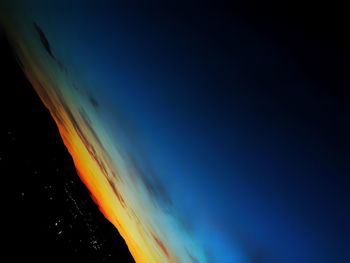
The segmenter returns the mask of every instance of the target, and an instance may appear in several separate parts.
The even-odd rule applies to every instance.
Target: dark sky
[[[209,201],[206,206],[229,220],[235,212],[240,212],[235,218],[242,223],[240,241],[252,262],[292,262],[296,259],[319,258],[318,262],[347,262],[349,247],[349,199],[350,150],[349,47],[346,9],[334,3],[295,1],[237,1],[220,1],[212,4],[187,2],[178,4],[140,5],[126,4],[120,9],[107,8],[101,3],[101,10],[86,6],[81,21],[91,24],[74,37],[65,27],[62,31],[72,43],[89,43],[76,55],[102,77],[101,84],[113,83],[111,68],[120,70],[125,91],[125,101],[141,112],[143,108],[155,116],[153,127],[156,133],[162,127],[173,140],[163,147],[174,149],[182,144],[181,127],[189,133],[188,142],[189,151],[178,157],[177,162],[186,161],[186,154],[200,156],[189,161],[189,166],[208,164],[203,169],[220,172],[222,181],[209,184],[212,173],[203,171],[193,181],[201,179],[199,192],[205,196],[219,191],[228,204],[235,199],[235,211],[226,208],[226,202],[219,207]],[[67,256],[95,258],[97,263],[110,252],[117,259],[119,251],[126,251],[122,241],[116,239],[116,232],[99,214],[82,186],[71,186],[70,180],[78,181],[70,159],[49,116],[16,67],[5,43],[0,51],[8,58],[2,62],[4,83],[8,83],[1,112],[5,114],[2,131],[1,163],[10,160],[8,184],[15,207],[21,207],[15,214],[16,243],[18,235],[29,232],[25,240],[42,232],[43,236],[37,239],[53,254],[67,250]],[[164,97],[170,98],[166,103],[183,99],[181,106],[176,110],[168,105],[161,111]],[[96,237],[102,245],[101,252],[91,248],[91,239]],[[286,230],[287,238],[281,237],[280,231],[285,229],[285,225],[298,227],[298,232],[291,228]],[[78,207],[82,207],[84,215],[74,220]],[[152,119],[140,115],[144,122],[151,127]],[[54,225],[59,220],[63,220],[62,227]],[[232,171],[243,175],[233,178]],[[120,40],[112,34],[124,34]],[[119,244],[120,250],[114,250],[114,243]],[[120,49],[110,48],[117,42]],[[69,231],[69,225],[80,226]],[[77,208],[73,199],[81,202]],[[53,240],[53,247],[45,240]],[[23,210],[27,219],[22,221]],[[142,91],[140,83],[147,86]],[[29,249],[37,256],[35,248]],[[239,231],[230,229],[239,236]],[[233,222],[222,222],[227,226]],[[300,235],[305,230],[305,238]]]

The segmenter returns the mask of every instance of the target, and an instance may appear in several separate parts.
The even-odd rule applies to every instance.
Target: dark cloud
[[[45,49],[52,58],[55,59],[54,55],[53,55],[51,47],[49,42],[45,34],[41,28],[35,23],[34,22],[34,26],[38,34],[39,34],[40,40]]]
[[[89,100],[89,101],[94,108],[97,109],[99,106],[99,104],[95,98],[91,95],[88,96]]]

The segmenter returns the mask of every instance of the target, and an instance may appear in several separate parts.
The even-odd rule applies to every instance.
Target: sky
[[[36,91],[53,114],[82,179],[93,194],[106,217],[117,226],[137,262],[162,262],[163,253],[170,262],[189,262],[188,249],[201,262],[346,262],[348,258],[349,234],[349,138],[349,109],[343,86],[347,86],[343,61],[346,56],[340,40],[333,36],[320,18],[305,19],[312,14],[298,12],[302,19],[295,21],[294,12],[277,15],[266,6],[260,9],[270,16],[259,13],[259,4],[254,10],[242,5],[217,4],[213,7],[206,4],[190,3],[170,4],[80,3],[30,1],[14,9],[5,23]],[[108,176],[101,174],[100,162],[104,163],[109,173],[116,172],[122,180],[120,194],[128,205],[124,208],[116,198]],[[141,220],[148,234],[144,242],[139,240],[135,225],[127,220]],[[49,52],[40,41],[40,32],[45,35],[50,47]],[[111,178],[113,184],[120,186],[116,178]],[[47,91],[51,100],[44,99]],[[310,30],[315,24],[322,27]]]

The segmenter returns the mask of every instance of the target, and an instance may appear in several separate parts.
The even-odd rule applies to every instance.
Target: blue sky
[[[140,147],[184,219],[205,246],[216,262],[318,262],[339,262],[346,256],[342,249],[346,238],[342,226],[346,227],[345,194],[345,165],[340,131],[342,127],[339,105],[333,94],[305,74],[292,55],[291,49],[260,33],[247,21],[241,18],[206,12],[189,5],[188,9],[175,11],[168,6],[160,8],[108,5],[96,8],[90,4],[73,7],[61,2],[61,8],[43,7],[32,14],[47,36],[53,50],[79,84],[99,102],[107,125],[112,129],[122,121],[134,131],[135,144],[124,143],[138,157]]]

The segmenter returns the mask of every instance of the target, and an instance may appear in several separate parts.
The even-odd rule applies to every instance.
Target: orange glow
[[[176,216],[164,212],[161,207],[156,204],[141,177],[138,176],[138,168],[129,164],[128,156],[124,156],[113,140],[104,129],[96,113],[82,102],[82,95],[76,91],[58,62],[47,55],[41,47],[39,40],[31,30],[19,27],[16,31],[8,31],[25,73],[42,101],[50,112],[56,123],[64,143],[72,157],[79,176],[89,190],[92,197],[105,217],[116,227],[126,243],[132,255],[137,263],[192,262],[192,258],[200,258],[199,262],[206,262],[202,253],[180,223],[176,220]]]

